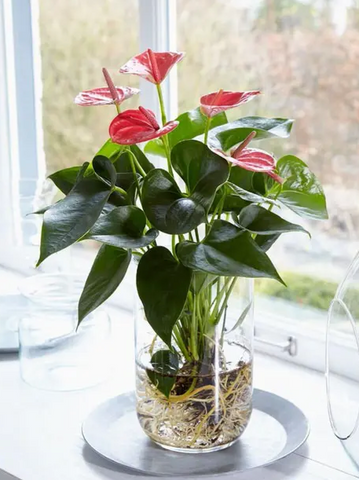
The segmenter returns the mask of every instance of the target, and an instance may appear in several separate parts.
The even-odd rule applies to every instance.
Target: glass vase
[[[357,253],[338,287],[329,309],[327,321],[326,342],[326,381],[327,407],[331,426],[334,433],[339,439],[346,442],[345,446],[350,447],[349,438],[352,442],[357,452],[358,442],[359,414],[359,389],[358,385],[359,373],[359,332],[358,328],[359,312],[359,253]]]
[[[152,440],[164,448],[179,452],[199,453],[216,451],[229,447],[240,437],[248,424],[252,409],[253,309],[253,280],[244,278],[215,277],[211,275],[195,274],[182,312],[173,329],[171,349],[156,335],[147,321],[143,306],[137,297],[136,302],[136,320],[135,324],[137,417],[143,430]]]
[[[112,359],[111,325],[109,316],[102,308],[90,313],[78,327],[78,300],[83,288],[85,278],[80,275],[58,273],[60,274],[40,274],[28,278],[21,283],[20,289],[24,297],[28,299],[28,307],[19,321],[20,365],[21,378],[27,383],[41,389],[56,391],[69,391],[82,389],[94,386],[106,380],[111,372]]]

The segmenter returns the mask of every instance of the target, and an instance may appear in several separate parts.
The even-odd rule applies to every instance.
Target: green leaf
[[[235,324],[231,329],[227,330],[225,330],[225,334],[227,335],[232,332],[234,331],[242,324],[250,310],[251,310],[252,304],[253,302],[251,301],[246,307],[243,311],[242,313]]]
[[[105,205],[112,190],[108,186],[94,178],[90,178],[84,178],[79,181],[65,198],[54,205],[48,210],[44,214],[41,238],[40,255],[37,266],[45,259],[51,255],[69,246],[79,240],[93,225],[96,221]]]
[[[178,187],[175,181],[167,171],[160,169],[155,169],[150,171],[143,181],[142,194],[142,205],[148,219],[155,228],[163,232],[171,234],[181,234],[189,232],[205,221],[206,217],[206,212],[203,206],[197,201],[189,197],[184,197]]]
[[[258,235],[255,240],[256,242],[259,246],[264,252],[267,252],[280,236],[280,234],[274,234],[272,235]]]
[[[171,160],[173,167],[187,185],[188,191],[192,199],[199,203],[207,210],[208,210],[213,201],[216,191],[221,185],[227,181],[229,174],[229,167],[227,161],[220,156],[216,154],[201,142],[194,140],[186,140],[179,143],[172,149]]]
[[[106,245],[102,245],[96,257],[86,282],[79,301],[78,312],[78,323],[80,324],[82,320],[110,297],[121,283],[127,271],[131,258],[131,253],[123,249],[113,247]]]
[[[288,155],[281,158],[277,164],[277,170],[279,175],[285,180],[278,198],[279,201],[301,216],[316,219],[328,219],[325,195],[321,185],[315,176],[304,162],[295,156]]]
[[[173,131],[168,134],[169,143],[171,148],[172,148],[178,143],[183,140],[187,140],[192,139],[203,134],[206,128],[207,118],[201,113],[199,108],[181,114],[176,120],[180,123]],[[166,156],[162,141],[157,139],[158,140],[153,140],[147,143],[145,147],[145,152],[162,157]],[[227,118],[224,112],[213,117],[210,125],[210,129],[223,125],[227,123]]]
[[[299,225],[287,221],[270,211],[257,205],[252,204],[243,209],[238,216],[237,224],[249,232],[261,235],[282,234],[280,233],[300,231],[309,234],[304,228]]]
[[[282,281],[275,268],[268,257],[254,241],[249,233],[228,222],[221,220],[216,220],[213,225],[209,233],[202,242],[198,243],[188,242],[182,242],[177,245],[177,254],[180,261],[185,267],[215,275],[228,276],[255,277],[253,278],[266,277]]]
[[[124,147],[121,145],[115,143],[110,139],[109,138],[96,154],[96,156],[101,156],[105,157],[109,159],[113,159],[115,157],[122,151]]]
[[[117,173],[115,168],[109,159],[103,156],[96,156],[93,160],[92,164],[94,172],[96,176],[99,180],[112,187],[116,184]]]
[[[168,398],[172,389],[172,388],[176,381],[176,377],[179,367],[179,359],[177,354],[169,350],[160,350],[155,352],[151,359],[151,363],[153,367],[153,370],[147,368],[147,374],[152,383],[156,386],[156,388]]]
[[[209,274],[197,271],[194,271],[192,277],[191,287],[191,291],[192,291],[196,294],[200,293],[201,290],[206,288],[217,280],[217,277]]]
[[[232,166],[230,173],[229,182],[236,185],[246,191],[254,192],[253,181],[254,172],[249,171],[242,168],[238,166]]]
[[[137,160],[145,172],[147,173],[151,170],[155,168],[153,164],[149,161],[144,152],[136,145],[132,145],[131,144],[130,149],[134,155],[135,155]]]
[[[209,145],[215,148],[219,148],[224,151],[226,151],[245,140],[250,133],[254,131],[256,132],[255,140],[258,140],[272,138],[285,138],[289,137],[294,121],[290,119],[274,118],[253,117],[245,117],[236,121],[225,124],[212,130],[209,135]]]
[[[144,254],[139,263],[137,273],[137,288],[139,296],[143,304],[147,320],[157,335],[171,348],[171,337],[173,328],[182,311],[186,301],[188,291],[190,286],[192,274],[191,270],[179,263],[165,247],[154,247]]]
[[[113,209],[109,214],[100,216],[100,217],[83,239],[92,239],[115,247],[130,248],[128,249],[144,247],[152,243],[158,237],[158,231],[154,229],[149,230],[144,236],[143,232],[146,225],[146,218],[143,212],[135,206],[121,206]]]
[[[80,166],[75,166],[73,167],[67,168],[56,172],[50,175],[49,177],[60,191],[66,195],[70,192],[74,185],[81,168]]]
[[[230,212],[234,212],[238,213],[244,208],[249,205],[248,201],[244,200],[239,196],[231,193],[233,190],[229,188],[228,183],[217,190],[214,200],[210,208],[209,212],[213,213],[216,207],[221,200],[225,194],[225,199],[223,204],[222,211],[223,213]]]
[[[259,203],[257,204],[266,203],[276,205],[279,203],[274,200],[255,193],[251,192],[244,189],[230,182],[226,183],[234,193],[235,192],[241,199],[251,203]]]

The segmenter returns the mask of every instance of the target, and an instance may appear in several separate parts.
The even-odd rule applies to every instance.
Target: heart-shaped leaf
[[[123,146],[113,142],[112,141],[111,139],[108,139],[96,154],[96,156],[102,156],[112,160],[113,161],[120,154],[124,147]]]
[[[217,190],[214,200],[210,208],[209,212],[213,213],[217,206],[218,206],[219,202],[223,203],[222,212],[225,213],[230,212],[234,212],[238,213],[244,208],[249,205],[248,201],[244,200],[238,195],[233,194],[227,183]],[[225,197],[224,202],[223,201],[223,196]]]
[[[274,200],[263,196],[246,190],[230,182],[226,183],[234,193],[235,192],[241,199],[246,201],[247,202],[260,204],[262,203],[266,203],[275,205],[279,204]]]
[[[136,145],[132,145],[131,144],[130,149],[134,155],[135,155],[137,160],[145,172],[147,173],[151,170],[155,168],[153,164],[149,161],[144,152]]]
[[[189,268],[216,275],[228,276],[254,277],[252,278],[267,277],[282,281],[274,266],[267,255],[263,251],[254,241],[249,233],[228,222],[221,220],[216,220],[213,225],[209,233],[202,242],[198,243],[188,242],[182,242],[177,245],[177,255],[182,264]]]
[[[147,368],[147,374],[151,381],[161,393],[162,393],[168,398],[172,389],[172,388],[176,381],[176,377],[179,367],[179,359],[177,354],[169,350],[159,350],[152,355],[151,362],[153,370]]]
[[[279,234],[287,232],[291,232],[300,231],[309,234],[304,228],[299,225],[287,221],[270,211],[257,205],[252,204],[243,209],[240,213],[237,220],[238,225],[248,231],[260,235],[264,235]]]
[[[304,162],[295,156],[288,155],[281,158],[277,163],[278,174],[285,180],[279,195],[278,200],[299,215],[305,217],[317,219],[328,219],[325,195],[321,185],[315,176]]]
[[[83,239],[92,239],[116,247],[128,248],[130,249],[144,247],[152,243],[158,237],[158,231],[154,229],[150,229],[146,234],[142,234],[146,225],[146,218],[142,210],[134,206],[123,206],[114,209],[107,214],[100,217]]]
[[[171,337],[173,328],[182,311],[186,301],[188,291],[191,283],[192,271],[181,264],[173,257],[169,250],[164,247],[154,247],[144,254],[139,263],[137,273],[137,290],[144,307],[147,320],[157,335],[171,348]]]
[[[201,113],[199,108],[180,114],[176,120],[180,123],[173,131],[168,134],[169,143],[172,149],[177,143],[183,140],[188,140],[204,134],[207,122],[207,118]],[[145,152],[162,157],[166,156],[162,141],[157,139],[158,140],[153,140],[147,143],[145,147]],[[227,123],[227,119],[226,114],[223,112],[213,117],[210,126],[211,129]]]
[[[67,196],[47,210],[44,215],[41,238],[40,257],[38,261],[37,266],[45,259],[49,256],[69,246],[79,240],[95,223],[106,203],[111,193],[111,188],[96,178],[89,177],[80,179]]]
[[[118,173],[133,172],[132,168],[131,159],[130,153],[128,151],[124,151],[117,159],[114,165]],[[154,168],[153,164],[149,162],[146,156],[142,151],[137,145],[133,145],[129,147],[134,155],[145,172],[147,173]],[[135,165],[137,172],[139,168]]]
[[[184,140],[176,145],[172,150],[171,159],[173,167],[180,176],[185,181],[189,193],[192,199],[199,203],[207,210],[212,203],[217,190],[221,185],[227,181],[229,174],[229,167],[227,161],[220,156],[216,154],[201,142],[194,140]]]
[[[189,232],[205,221],[206,217],[206,212],[203,206],[192,198],[183,196],[172,176],[167,171],[160,169],[155,169],[150,171],[143,181],[142,194],[142,205],[148,219],[155,228],[163,232],[171,234],[181,234]]]
[[[94,172],[96,176],[99,180],[112,187],[116,184],[117,173],[115,168],[109,159],[103,156],[96,156],[93,160],[92,164]]]
[[[267,252],[280,236],[282,234],[275,234],[271,235],[258,235],[255,240],[256,242],[264,252]]]
[[[285,138],[289,137],[294,121],[290,119],[274,118],[253,117],[245,117],[236,121],[225,124],[212,130],[209,135],[209,145],[214,148],[218,148],[224,151],[226,151],[245,140],[251,132],[255,131],[256,135],[255,140],[258,140],[272,138]]]
[[[87,316],[111,296],[117,288],[123,279],[127,271],[131,258],[131,253],[126,250],[106,245],[102,245],[97,255],[85,284],[84,289],[79,300],[78,313],[78,321],[79,323]]]
[[[75,167],[70,167],[56,172],[50,175],[49,177],[60,191],[66,195],[70,192],[74,185],[81,168],[80,166],[73,166]]]

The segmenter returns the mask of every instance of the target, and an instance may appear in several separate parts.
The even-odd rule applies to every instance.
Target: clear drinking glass
[[[84,319],[77,330],[77,304],[84,282],[84,278],[79,276],[62,274],[50,275],[44,274],[29,278],[22,284],[21,291],[30,301],[30,306],[27,313],[22,317],[19,323],[20,367],[23,380],[32,385],[41,389],[64,391],[81,389],[96,385],[106,379],[111,369],[111,353],[112,349],[110,331],[110,320],[108,314],[103,310],[97,310]]]
[[[252,408],[253,317],[253,280],[241,278],[236,279],[206,275],[202,277],[204,283],[198,293],[190,292],[184,309],[175,326],[172,342],[173,351],[179,359],[178,369],[172,373],[154,360],[168,347],[157,337],[147,321],[143,307],[138,298],[136,304],[136,319],[135,326],[137,415],[142,429],[153,441],[165,448],[176,451],[193,453],[217,451],[230,446],[238,439],[245,429],[250,419]],[[169,385],[170,394],[166,396],[157,388],[159,382],[163,385]],[[195,325],[194,335],[187,336],[185,331]],[[190,357],[194,349],[197,353],[197,361]],[[208,320],[212,314],[212,322]]]

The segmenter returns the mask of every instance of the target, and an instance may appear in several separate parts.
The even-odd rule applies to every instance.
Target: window
[[[312,233],[312,240],[301,234],[285,234],[271,251],[271,255],[288,285],[287,289],[272,281],[257,281],[256,309],[259,323],[262,317],[268,320],[268,311],[285,325],[292,323],[293,328],[316,330],[323,339],[328,307],[338,284],[359,246],[359,188],[358,83],[359,58],[357,45],[359,37],[359,3],[351,0],[276,0],[236,1],[214,0],[208,9],[206,1],[177,0],[178,48],[187,52],[188,58],[179,67],[179,98],[180,110],[190,108],[203,93],[221,89],[245,90],[260,89],[264,93],[259,99],[241,107],[243,115],[282,116],[297,119],[290,139],[262,143],[263,148],[271,150],[279,157],[290,152],[306,161],[323,183],[327,198],[330,220],[325,222],[304,220],[300,222]],[[337,330],[352,334],[349,322],[338,322]],[[288,211],[288,219],[298,223],[298,219]]]
[[[122,77],[117,73],[123,61],[139,52],[139,18],[137,1],[115,0],[105,0],[88,2],[88,0],[62,0],[58,3],[47,0],[39,0],[40,14],[39,18],[41,47],[43,93],[42,101],[45,156],[47,173],[71,166],[80,164],[92,157],[108,137],[108,126],[114,115],[113,109],[104,107],[94,108],[82,108],[71,103],[79,91],[99,87],[105,84],[100,68],[107,67],[118,84],[124,82],[131,87],[138,87],[138,79],[132,76]],[[136,108],[139,99],[134,97],[127,102],[127,108]]]
[[[329,222],[301,222],[312,234],[312,241],[303,234],[283,235],[271,255],[290,287],[286,290],[272,282],[257,282],[257,315],[260,335],[264,324],[276,343],[292,334],[300,341],[297,361],[323,369],[323,356],[314,345],[323,344],[326,313],[337,286],[359,245],[358,152],[358,118],[359,16],[359,3],[353,0],[213,0],[209,5],[207,0],[141,0],[129,2],[122,0],[63,0],[57,3],[46,0],[33,1],[27,0],[1,0],[0,20],[5,34],[0,37],[0,65],[7,63],[0,71],[0,100],[0,115],[7,120],[0,123],[1,152],[0,171],[4,184],[0,190],[0,214],[5,215],[2,208],[10,199],[16,207],[19,194],[53,196],[37,181],[54,170],[88,160],[107,137],[107,126],[113,114],[111,108],[102,107],[90,109],[73,106],[72,100],[79,90],[93,88],[102,84],[101,67],[106,66],[115,75],[121,63],[139,51],[151,47],[156,50],[176,49],[187,53],[187,58],[178,65],[178,95],[175,71],[165,86],[165,101],[171,117],[196,106],[200,95],[218,89],[261,89],[265,94],[259,99],[241,107],[243,115],[283,116],[296,118],[296,124],[292,137],[286,141],[267,142],[265,147],[280,156],[290,152],[303,158],[322,181],[327,195],[330,218]],[[141,104],[156,110],[156,99],[151,85],[141,84]],[[119,80],[137,87],[136,78],[128,76]],[[346,323],[338,323],[337,330],[349,334]],[[288,212],[288,220],[299,221]],[[140,99],[134,98],[131,106],[137,105]]]

